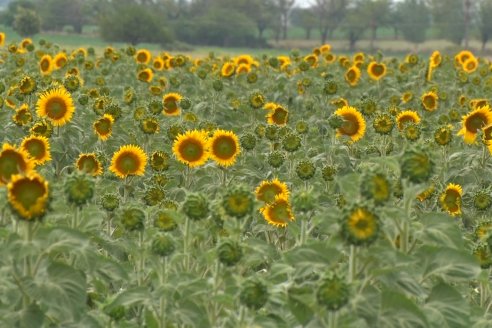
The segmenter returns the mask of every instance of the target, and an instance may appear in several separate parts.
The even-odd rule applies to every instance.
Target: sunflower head
[[[38,115],[43,118],[47,118],[56,126],[60,126],[64,125],[70,121],[75,110],[72,97],[68,91],[62,86],[57,86],[49,89],[40,95],[36,105]]]
[[[144,64],[148,64],[151,60],[152,56],[149,50],[145,49],[141,49],[135,52],[135,59],[137,63]]]
[[[144,175],[145,171],[145,167],[147,162],[147,156],[143,150],[139,146],[131,145],[124,145],[126,146],[121,146],[119,150],[114,153],[109,170],[115,174],[119,178],[123,179],[130,175]]]
[[[255,191],[256,197],[257,199],[266,203],[270,203],[274,201],[277,195],[284,195],[288,198],[289,192],[288,188],[286,183],[282,182],[276,178],[270,181],[266,180],[262,181]]]
[[[394,124],[393,120],[389,114],[385,113],[379,113],[375,118],[373,122],[373,127],[375,131],[379,134],[384,135],[390,134],[393,129],[394,125]]]
[[[74,174],[66,179],[64,183],[64,188],[69,202],[75,205],[80,207],[88,202],[92,199],[94,195],[95,185],[94,180],[90,177],[84,174]]]
[[[246,134],[240,137],[240,143],[241,147],[245,149],[247,151],[252,150],[256,147],[257,139],[255,135],[251,133],[246,133]]]
[[[208,139],[208,147],[211,159],[213,159],[218,165],[223,166],[230,166],[234,164],[238,155],[240,154],[240,148],[239,139],[235,133],[231,131],[219,130],[214,131],[213,136]]]
[[[325,307],[330,311],[337,311],[348,303],[350,295],[350,291],[349,286],[343,279],[335,275],[331,277],[325,278],[322,283],[318,288],[316,294],[317,303]]]
[[[344,75],[344,77],[347,83],[352,87],[357,85],[360,79],[361,75],[360,69],[356,66],[354,65],[349,68]]]
[[[29,156],[35,165],[41,165],[50,160],[51,160],[50,147],[49,141],[46,137],[33,135],[23,139],[21,143],[20,148],[27,152]]]
[[[361,245],[369,245],[377,239],[380,227],[379,218],[373,213],[365,207],[361,207],[357,206],[349,210],[342,220],[341,225],[341,229],[342,237],[350,244],[358,246]]]
[[[462,122],[462,127],[458,133],[458,135],[463,135],[465,143],[470,144],[475,143],[478,131],[492,124],[492,112],[489,106],[483,106],[485,107],[480,107],[472,111],[463,117]]]
[[[312,161],[308,160],[301,160],[296,166],[295,170],[298,177],[302,180],[306,181],[312,178],[316,172],[316,167]]]
[[[243,254],[241,246],[236,242],[228,240],[229,241],[223,241],[217,248],[217,255],[220,262],[227,266],[232,266],[238,263],[241,259]]]
[[[18,85],[19,89],[20,92],[25,95],[29,95],[36,91],[37,87],[37,83],[35,79],[30,76],[24,76],[20,81]]]
[[[239,299],[242,304],[249,308],[253,310],[257,310],[264,306],[267,302],[269,297],[268,290],[266,285],[260,281],[255,279],[250,279],[244,282],[239,295]]]
[[[102,117],[95,121],[93,125],[94,131],[98,138],[104,141],[108,139],[111,136],[112,132],[112,128],[114,121],[113,115],[105,114]]]
[[[366,123],[362,115],[356,108],[349,106],[344,106],[336,110],[334,114],[338,116],[343,119],[342,125],[338,128],[336,133],[337,137],[344,136],[349,136],[352,142],[356,142],[360,140],[364,136],[366,128]]]
[[[423,107],[426,111],[432,112],[436,110],[438,106],[438,97],[437,93],[433,91],[429,91],[421,96],[421,103]]]
[[[192,193],[187,195],[185,200],[182,206],[182,210],[186,216],[195,221],[203,219],[207,217],[209,213],[209,202],[207,198],[203,194],[197,193]]]
[[[173,147],[172,149],[174,154],[179,161],[186,164],[190,167],[197,167],[205,164],[209,157],[208,136],[206,132],[202,131],[192,130],[193,131],[188,131],[183,134],[180,133],[174,141]]]
[[[178,214],[179,213],[174,210],[170,209],[163,209],[165,210],[161,210],[155,214],[154,221],[154,226],[158,229],[162,231],[167,232],[175,230],[178,227],[177,222],[179,221]]]
[[[279,194],[281,195],[276,195],[273,202],[267,204],[259,210],[263,215],[264,219],[270,224],[279,227],[287,227],[288,223],[295,220],[292,211],[291,205],[287,195],[283,194]]]
[[[220,73],[222,77],[231,77],[235,72],[236,68],[233,62],[227,62],[225,63],[224,63],[221,69]]]
[[[406,111],[401,112],[397,115],[396,120],[397,126],[400,131],[403,131],[406,125],[411,123],[418,124],[420,123],[421,119],[417,112],[415,111],[408,110]]]
[[[31,220],[43,216],[45,213],[48,201],[48,182],[40,175],[34,172],[30,172],[26,175],[14,175],[9,183],[7,187],[8,191],[8,201],[11,206],[22,219]]]
[[[241,218],[251,213],[254,204],[251,192],[241,186],[230,188],[223,196],[222,199],[222,206],[226,214],[233,217]]]
[[[268,124],[275,124],[280,126],[284,126],[287,124],[288,120],[288,115],[289,113],[287,109],[282,106],[277,106],[277,107],[269,112],[266,116]]]
[[[32,171],[35,165],[34,161],[30,159],[29,153],[25,150],[22,147],[18,149],[7,143],[3,143],[2,150],[0,153],[0,186],[9,183],[13,176],[19,174],[27,174]]]
[[[386,75],[386,66],[384,63],[370,62],[367,68],[368,76],[369,74],[370,78],[376,81],[380,80],[380,79]]]
[[[39,62],[39,68],[42,75],[48,75],[52,73],[54,66],[52,57],[49,55],[47,54],[42,56]]]
[[[449,183],[444,192],[440,195],[439,200],[442,209],[450,214],[454,216],[461,214],[462,195],[463,191],[461,186],[457,184]]]
[[[120,215],[120,221],[122,226],[128,231],[141,231],[144,229],[145,217],[145,212],[141,209],[134,207],[123,209]]]
[[[163,114],[167,116],[175,116],[179,115],[181,111],[179,106],[180,102],[183,98],[182,94],[176,93],[169,93],[165,95],[164,95],[162,99],[163,108]]]
[[[452,132],[452,126],[450,125],[446,125],[438,128],[434,133],[434,139],[437,144],[441,146],[445,146],[449,144],[452,140],[453,135]]]
[[[404,153],[401,162],[401,173],[403,178],[407,178],[411,181],[415,183],[421,183],[427,181],[433,173],[434,165],[432,160],[426,152],[415,150],[409,150]]]
[[[24,104],[17,108],[15,113],[12,117],[13,122],[18,126],[22,126],[26,125],[32,121],[32,115],[27,104]]]
[[[373,200],[375,204],[380,205],[388,201],[391,195],[391,185],[389,181],[386,176],[380,173],[375,173],[371,174],[366,174],[362,180],[361,187],[361,194],[365,196],[368,199]]]

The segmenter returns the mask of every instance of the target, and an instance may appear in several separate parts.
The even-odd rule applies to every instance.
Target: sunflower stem
[[[145,272],[145,262],[144,235],[144,231],[139,231],[139,248],[140,254],[138,268],[138,284],[140,287],[143,283]]]
[[[348,280],[349,278],[349,283],[352,283],[355,279],[357,262],[356,261],[356,249],[354,245],[350,245],[349,262],[349,273]]]
[[[328,327],[331,328],[337,328],[337,312],[331,311],[329,313],[329,320]]]
[[[447,174],[448,165],[447,152],[447,146],[443,146],[442,149],[442,159],[443,163],[441,173],[442,176],[441,177],[442,181],[445,181]]]
[[[32,240],[33,232],[33,222],[23,221],[24,234],[25,241],[27,244],[31,244]],[[24,275],[30,277],[32,276],[32,272],[31,257],[32,256],[28,255],[24,258]]]
[[[160,323],[159,327],[162,328],[166,327],[166,317],[165,319],[166,311],[166,296],[163,294],[160,299],[159,314],[159,323]],[[160,284],[162,288],[163,288],[166,282],[167,278],[167,257],[163,259],[161,259],[161,265]]]
[[[403,223],[403,226],[402,231],[400,235],[400,248],[403,253],[407,253],[408,249],[408,236],[409,224],[407,220],[406,219]]]
[[[482,149],[481,166],[482,170],[485,170],[489,152],[488,153],[488,148],[484,145],[482,145]]]
[[[190,270],[189,269],[189,262],[190,258],[189,249],[189,237],[190,221],[188,217],[186,215],[185,223],[183,241],[184,264],[185,270],[186,271]]]

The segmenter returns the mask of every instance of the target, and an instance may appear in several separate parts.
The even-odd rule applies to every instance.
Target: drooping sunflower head
[[[179,106],[179,102],[183,99],[182,95],[178,93],[167,93],[167,94],[163,96],[162,100],[163,106],[163,114],[167,116],[175,116],[179,115],[181,111]]]
[[[278,105],[266,115],[267,120],[268,124],[275,124],[280,126],[284,126],[287,124],[288,120],[288,115],[289,113],[287,109],[282,106]]]
[[[344,77],[347,83],[351,86],[355,86],[357,85],[359,81],[361,76],[361,72],[359,68],[358,67],[354,65],[349,68],[348,69],[344,75]]]
[[[419,124],[421,120],[421,119],[417,112],[415,111],[408,110],[406,111],[400,112],[396,118],[396,122],[399,130],[402,131],[404,130],[405,126],[409,123]]]
[[[434,135],[434,140],[438,145],[443,146],[447,145],[448,144],[452,141],[453,134],[452,133],[452,125],[447,125],[439,127],[435,132]]]
[[[266,203],[270,203],[274,201],[277,195],[284,195],[288,198],[289,192],[288,188],[285,182],[282,182],[276,178],[270,181],[265,180],[260,183],[260,185],[256,188],[255,193],[257,199]]]
[[[59,52],[53,59],[53,63],[54,69],[59,69],[63,68],[67,64],[68,60],[66,53],[62,52]]]
[[[45,214],[49,191],[48,188],[48,182],[41,176],[33,171],[25,175],[14,175],[9,183],[7,187],[8,191],[8,197],[9,203],[15,210],[20,217],[27,220],[32,220]]]
[[[219,130],[215,131],[211,138],[209,138],[208,143],[208,148],[210,153],[210,157],[220,166],[230,166],[235,163],[236,159],[240,152],[240,148],[239,139],[235,133],[231,131]]]
[[[253,198],[251,192],[242,186],[232,187],[223,195],[221,204],[225,212],[232,217],[241,218],[251,213],[254,203]]]
[[[269,203],[262,208],[260,210],[264,218],[269,224],[280,227],[287,227],[288,223],[295,220],[295,219],[292,213],[291,205],[289,201],[287,196],[282,194],[276,196],[273,202]]]
[[[101,118],[95,121],[93,125],[94,131],[98,138],[104,141],[108,139],[111,136],[113,123],[114,123],[114,119],[112,115],[106,114],[104,114]]]
[[[139,49],[135,54],[135,59],[137,63],[144,64],[148,64],[150,61],[152,57],[152,56],[149,50],[145,49]]]
[[[145,167],[147,162],[147,156],[143,150],[139,146],[131,145],[125,145],[120,147],[120,149],[114,153],[109,170],[117,176],[122,179],[123,179],[130,175],[144,175],[145,171]]]
[[[159,172],[164,171],[169,169],[169,160],[170,160],[169,156],[166,152],[160,151],[156,151],[152,153],[150,161],[150,164],[153,170]]]
[[[174,141],[172,150],[177,159],[181,162],[188,165],[190,167],[197,167],[205,164],[208,159],[210,155],[208,145],[208,137],[207,133],[203,131],[192,130],[186,132],[183,134],[179,134]]]
[[[458,135],[463,135],[465,143],[470,144],[475,143],[478,131],[492,124],[492,112],[489,106],[483,106],[485,107],[480,107],[472,111],[463,117],[462,122],[462,127],[458,133]]]
[[[352,142],[356,142],[360,140],[364,136],[366,128],[366,123],[362,115],[356,108],[349,106],[344,106],[336,110],[334,114],[342,118],[343,122],[341,126],[337,129],[336,137],[345,136],[349,136]]]
[[[50,160],[51,160],[50,147],[49,141],[46,137],[42,136],[37,136],[33,135],[23,139],[21,143],[20,148],[28,153],[30,158],[34,163],[36,165],[41,165]]]
[[[354,207],[343,217],[341,225],[341,233],[343,238],[350,244],[358,246],[361,245],[369,245],[377,239],[380,226],[379,218],[373,213],[365,207]]]
[[[17,125],[19,126],[23,126],[31,122],[32,120],[32,115],[27,104],[23,104],[18,109],[17,108],[15,113],[12,117],[13,122]]]
[[[36,90],[37,86],[36,80],[30,76],[25,76],[19,81],[18,86],[20,92],[25,95],[29,95],[33,93]]]
[[[137,79],[140,81],[148,83],[152,81],[154,74],[151,68],[145,68],[137,72]]]
[[[393,119],[392,118],[389,114],[385,113],[379,113],[375,118],[373,122],[373,127],[375,131],[379,134],[384,135],[390,134],[393,129],[394,125]]]
[[[421,96],[421,101],[423,108],[427,111],[432,112],[436,110],[438,106],[438,96],[436,92],[431,91],[426,93]]]
[[[251,72],[251,66],[249,64],[241,63],[243,64],[239,64],[236,69],[236,74],[239,75],[243,74],[247,74]]]
[[[378,173],[364,175],[361,185],[361,193],[368,199],[373,200],[375,204],[379,205],[385,203],[390,198],[391,194],[391,185],[389,181],[384,174]]]
[[[159,123],[157,119],[151,116],[143,118],[142,119],[140,123],[141,130],[146,134],[155,134],[159,132],[160,131],[160,127]]]
[[[80,154],[75,164],[76,168],[80,171],[89,174],[93,176],[97,176],[101,174],[102,174],[103,171],[101,163],[97,157],[95,153],[84,153]]]
[[[56,86],[46,91],[40,95],[36,105],[37,109],[37,114],[41,117],[46,117],[50,119],[53,125],[58,126],[64,125],[70,121],[75,110],[75,108],[71,94],[62,86]]]
[[[436,50],[431,55],[429,61],[429,63],[432,68],[436,68],[436,67],[440,66],[440,65],[442,61],[442,56],[440,52]]]
[[[387,72],[386,65],[383,63],[378,63],[374,61],[368,64],[367,71],[370,78],[376,81],[380,80],[380,79],[386,75],[386,70]]]
[[[48,75],[52,73],[54,66],[52,57],[49,55],[47,54],[42,56],[39,62],[39,68],[42,75]]]
[[[440,195],[439,200],[442,209],[450,214],[454,216],[461,214],[462,195],[463,191],[461,186],[457,184],[449,183],[444,192]]]
[[[8,183],[14,175],[21,174],[27,174],[33,170],[35,164],[30,158],[28,152],[21,148],[18,149],[7,143],[3,143],[2,150],[0,153],[0,186]]]

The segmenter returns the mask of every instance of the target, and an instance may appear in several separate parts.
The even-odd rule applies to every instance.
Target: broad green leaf
[[[304,326],[310,322],[313,318],[314,312],[309,305],[310,301],[314,301],[314,291],[310,288],[302,287],[304,288],[291,288],[288,293],[288,297],[287,302],[289,309],[296,318],[300,324]]]
[[[441,246],[459,249],[463,249],[463,239],[462,234],[457,224],[449,215],[442,213],[425,213],[419,218],[423,225],[422,230],[416,233],[416,237],[427,245]]]
[[[137,304],[146,303],[150,298],[149,289],[145,287],[137,287],[122,291],[116,296],[112,302],[105,306],[105,312],[111,312],[111,310],[120,306],[125,306],[125,307]]]
[[[424,327],[428,327],[429,324],[425,315],[415,303],[404,295],[393,291],[386,290],[381,293],[381,306],[382,304],[380,321],[381,327],[406,327],[411,328]]]
[[[337,261],[341,255],[339,251],[334,248],[327,247],[325,243],[321,242],[311,242],[309,244],[297,247],[285,253],[284,254],[284,258],[287,263],[295,267],[303,266],[322,265],[326,266],[332,263]]]
[[[447,327],[451,328],[470,327],[470,309],[469,305],[458,291],[452,287],[446,284],[441,282],[433,288],[426,302],[424,309],[428,314],[433,327]]]
[[[356,173],[351,173],[340,177],[337,177],[336,180],[338,186],[340,190],[340,193],[344,195],[347,200],[354,201],[359,198],[360,179],[360,175]]]

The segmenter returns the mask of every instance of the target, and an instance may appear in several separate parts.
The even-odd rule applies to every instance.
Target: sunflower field
[[[107,47],[101,55],[87,47],[68,52],[44,39],[35,45],[30,39],[8,44],[0,33],[0,118],[2,123],[0,161],[0,327],[490,327],[492,323],[491,267],[492,263],[492,108],[492,64],[467,50],[452,55],[435,52],[429,57],[412,53],[401,59],[362,53],[345,56],[324,45],[305,55],[295,50],[283,56],[206,56],[198,59],[178,54],[152,53],[145,49]]]

